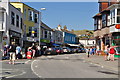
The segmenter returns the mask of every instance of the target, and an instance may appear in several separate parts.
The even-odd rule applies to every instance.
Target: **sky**
[[[76,30],[81,30],[85,29],[92,30],[94,29],[94,21],[92,17],[96,14],[98,13],[98,3],[96,2],[24,2],[28,5],[38,10],[40,10],[40,8],[44,8],[43,7],[47,9],[43,11],[42,12],[42,21],[50,27],[53,28],[55,28],[60,24],[62,27],[66,25],[69,30],[73,29]]]

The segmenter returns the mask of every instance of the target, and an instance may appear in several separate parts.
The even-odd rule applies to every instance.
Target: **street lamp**
[[[39,24],[39,45],[40,47],[40,42],[41,38],[40,40],[41,36],[41,34],[40,31],[41,33],[41,29],[42,19],[41,21],[42,17],[42,10],[46,10],[46,8],[40,8],[39,15],[39,21],[40,19]]]

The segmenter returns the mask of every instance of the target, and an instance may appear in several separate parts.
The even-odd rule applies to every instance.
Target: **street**
[[[2,65],[2,76],[3,80],[7,78],[18,78],[16,79],[23,78],[27,78],[29,79],[34,78],[38,79],[38,78],[42,79],[49,78],[118,78],[118,72],[112,69],[108,69],[107,67],[100,66],[90,62],[85,61],[82,57],[86,55],[83,53],[79,53],[81,54],[72,54],[56,55],[42,56],[37,58],[33,60],[24,60],[26,59],[21,60],[17,60],[15,65],[11,65],[7,63],[10,61],[1,61]]]

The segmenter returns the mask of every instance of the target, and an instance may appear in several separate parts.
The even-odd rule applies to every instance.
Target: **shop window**
[[[16,15],[16,26],[19,27],[19,17],[20,16]]]
[[[13,12],[11,12],[11,24],[14,25],[15,25],[15,13]]]
[[[120,23],[120,9],[117,9],[117,23]]]

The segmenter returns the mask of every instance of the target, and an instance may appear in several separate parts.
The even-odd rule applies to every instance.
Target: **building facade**
[[[96,39],[96,46],[100,48],[98,49],[104,50],[105,46],[107,45],[111,45],[115,46],[116,45],[120,45],[120,5],[118,1],[116,0],[109,2],[111,1],[106,0],[102,1],[103,0],[99,0],[99,13],[93,17],[94,19],[94,36]]]
[[[43,46],[47,46],[48,47],[52,45],[51,42],[53,39],[52,33],[52,29],[46,25],[46,24],[42,22],[41,25],[41,35],[40,39],[41,37],[41,41],[40,45]]]
[[[23,3],[19,2],[11,2],[12,5],[20,10],[22,14],[24,21],[23,19],[24,26],[23,31],[24,29],[23,33],[24,31],[23,35],[24,33],[24,39],[23,37],[24,43],[25,44],[26,44],[28,45],[23,47],[31,46],[33,42],[34,43],[38,43],[39,41],[39,29],[40,17],[39,16],[40,12],[37,10]]]
[[[23,21],[22,14],[19,10],[19,9],[16,8],[9,3],[9,0],[2,0],[0,3],[0,7],[2,7],[1,17],[1,21],[0,25],[2,26],[0,26],[2,30],[2,33],[0,29],[0,34],[2,37],[1,38],[1,42],[2,46],[6,45],[7,44],[8,45],[12,43],[10,42],[15,42],[15,44],[21,44],[22,47],[23,43],[22,45],[23,41],[21,40],[23,37],[22,29],[23,27]]]

